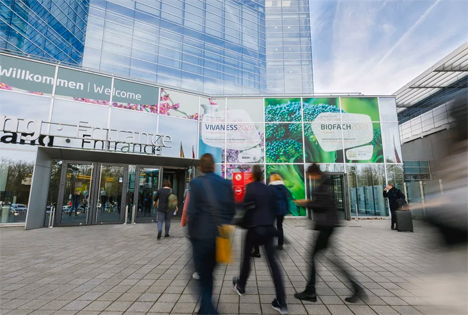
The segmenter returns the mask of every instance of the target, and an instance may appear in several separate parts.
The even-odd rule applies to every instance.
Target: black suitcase
[[[399,232],[404,231],[409,231],[413,232],[413,225],[411,211],[395,211],[396,217],[396,228]]]

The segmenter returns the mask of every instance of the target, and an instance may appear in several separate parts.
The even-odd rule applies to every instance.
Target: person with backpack
[[[398,188],[394,187],[394,183],[388,183],[388,185],[384,188],[383,195],[384,198],[388,198],[391,214],[391,229],[394,230],[396,229],[396,211],[406,205],[406,199],[404,194]]]
[[[169,237],[169,233],[171,222],[171,218],[174,211],[177,211],[177,198],[172,192],[171,184],[169,180],[165,180],[163,183],[163,188],[159,189],[155,196],[154,201],[155,205],[159,201],[157,209],[158,217],[158,234],[157,239],[160,240],[162,233],[162,229],[164,221],[165,223],[165,237]]]

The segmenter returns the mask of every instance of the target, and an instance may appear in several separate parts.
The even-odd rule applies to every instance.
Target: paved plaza
[[[191,247],[179,222],[173,222],[171,236],[156,242],[156,224],[114,225],[27,230],[20,228],[0,228],[1,275],[0,280],[0,314],[89,314],[193,314],[197,308],[198,299],[196,281],[191,279],[192,272]],[[318,257],[318,303],[302,302],[295,299],[292,295],[305,287],[310,246],[316,232],[310,230],[309,221],[304,219],[292,219],[285,222],[286,245],[284,251],[278,253],[282,268],[288,299],[290,314],[378,314],[382,315],[401,314],[456,314],[461,312],[455,309],[432,306],[434,299],[430,288],[442,288],[434,274],[435,268],[440,267],[440,249],[433,230],[415,220],[415,233],[391,231],[389,220],[373,220],[345,223],[335,237],[335,247]],[[242,232],[238,230],[235,236],[236,261],[232,265],[218,267],[215,274],[215,291],[214,300],[221,314],[277,314],[269,305],[274,297],[274,288],[266,262],[263,257],[253,261],[254,265],[247,287],[246,297],[239,297],[231,288],[231,278],[238,274]],[[356,304],[349,304],[343,301],[350,292],[334,264],[328,258],[334,255],[343,260],[355,278],[365,287],[368,298]],[[458,292],[448,297],[460,302],[456,294],[465,294]],[[461,278],[462,283],[466,284],[466,278]]]

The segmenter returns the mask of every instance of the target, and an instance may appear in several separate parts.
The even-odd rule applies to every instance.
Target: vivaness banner
[[[217,99],[209,99],[208,103],[202,103],[203,116],[200,125],[200,138],[199,155],[206,153],[212,153],[216,162],[240,163],[263,163],[264,159],[264,128],[262,123],[257,123],[253,122],[248,112],[242,109],[220,110]]]
[[[383,163],[383,154],[379,116],[378,103],[378,98],[341,98],[341,106],[339,106],[337,98],[315,98],[303,100],[305,148],[306,162],[327,163],[336,163],[344,161],[348,163]]]

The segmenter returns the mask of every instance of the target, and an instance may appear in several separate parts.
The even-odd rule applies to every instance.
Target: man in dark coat
[[[315,286],[316,280],[316,272],[314,258],[317,253],[327,248],[334,230],[339,225],[339,218],[332,192],[331,179],[325,174],[323,174],[318,165],[313,164],[307,168],[307,176],[308,178],[319,182],[319,186],[315,187],[312,193],[312,200],[299,200],[295,201],[298,205],[307,207],[313,211],[315,223],[315,229],[319,231],[312,253],[310,263],[310,271],[309,278],[305,291],[295,294],[296,298],[302,300],[308,300],[313,302],[317,301]],[[353,303],[357,302],[359,297],[364,299],[365,293],[361,286],[353,280],[347,272],[343,268],[337,260],[333,263],[338,266],[341,271],[351,284],[353,289],[353,295],[345,299],[348,303]]]
[[[383,192],[383,197],[387,199],[388,197],[391,214],[391,228],[393,231],[396,227],[395,228],[396,222],[396,215],[395,211],[396,211],[405,203],[406,203],[405,199],[406,199],[404,194],[398,189],[394,187],[393,183],[389,183],[386,187]]]
[[[253,166],[253,182],[247,185],[244,200],[244,205],[252,205],[251,209],[247,209],[245,215],[245,224],[247,228],[247,232],[243,253],[240,276],[233,278],[233,282],[234,290],[242,297],[245,293],[245,289],[251,268],[250,254],[254,246],[264,246],[276,291],[276,298],[271,302],[272,308],[282,314],[288,314],[288,309],[285,297],[285,292],[280,269],[276,260],[273,242],[276,232],[274,226],[277,210],[276,197],[274,191],[263,183],[263,171],[259,165]]]
[[[194,250],[194,260],[200,276],[201,300],[198,314],[218,314],[212,303],[213,283],[213,272],[216,265],[216,238],[218,234],[218,225],[230,223],[235,213],[235,207],[233,190],[230,182],[213,173],[215,164],[212,154],[204,154],[201,158],[199,164],[199,169],[204,175],[193,180],[190,184],[190,200],[187,211],[188,221],[188,231]]]

